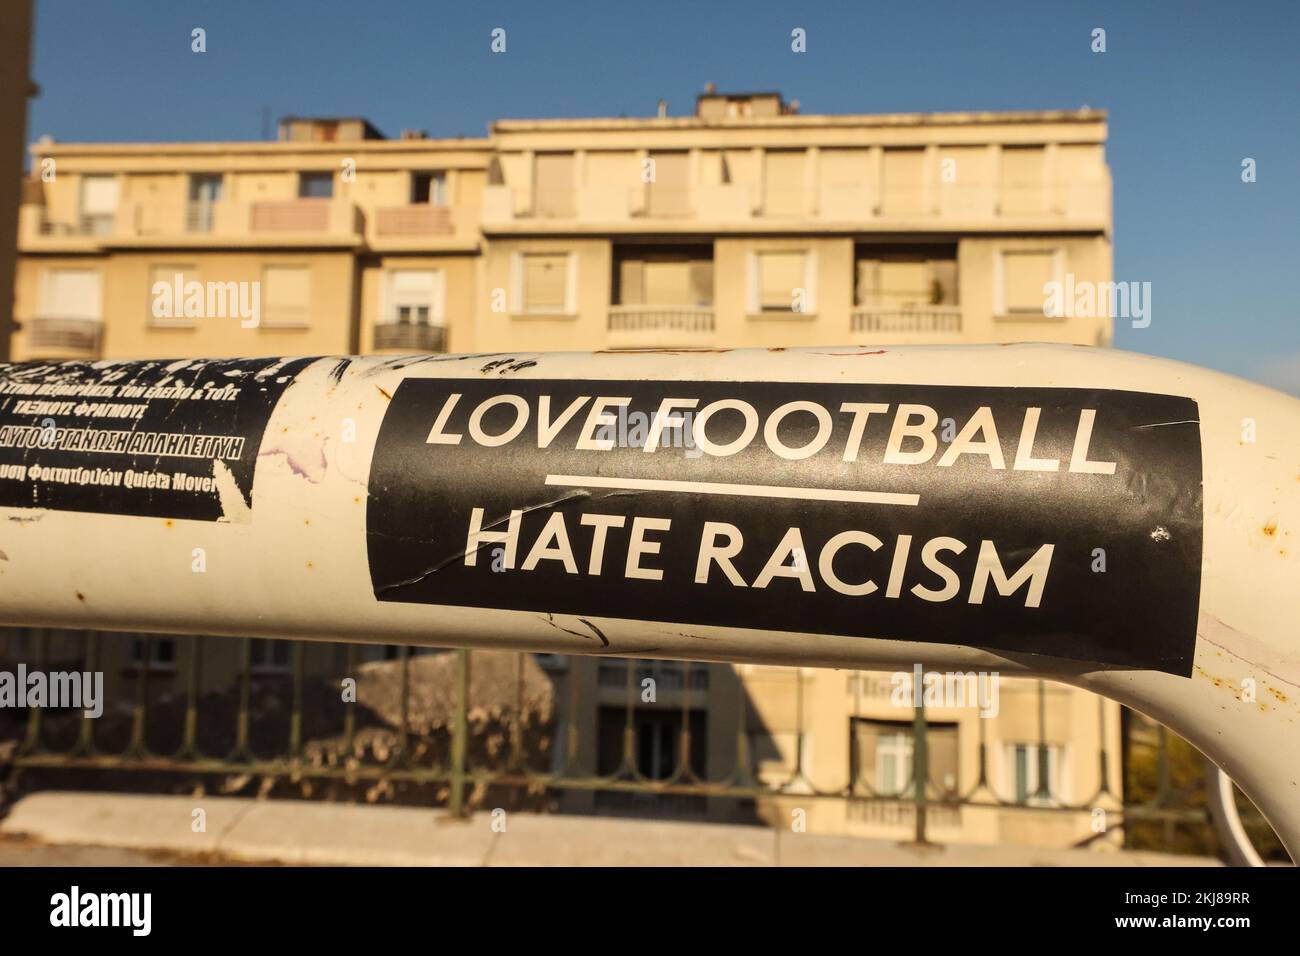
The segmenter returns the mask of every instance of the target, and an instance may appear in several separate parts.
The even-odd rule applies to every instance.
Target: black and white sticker
[[[314,359],[237,359],[0,365],[0,506],[213,521],[248,521],[251,516],[253,478],[258,451],[271,411],[294,375]]]
[[[1201,454],[1197,403],[1189,398],[1118,390],[732,382],[407,379],[396,389],[380,430],[369,480],[368,555],[374,594],[381,600],[958,644],[1190,675],[1195,640],[1202,549]]]

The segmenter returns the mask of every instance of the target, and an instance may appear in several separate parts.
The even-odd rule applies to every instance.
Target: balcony
[[[437,353],[446,352],[447,335],[445,326],[420,323],[382,322],[374,325],[374,351],[400,350],[406,352]]]
[[[329,199],[289,199],[285,200],[262,200],[250,203],[228,201],[168,203],[136,202],[126,204],[119,212],[114,229],[100,240],[104,245],[138,247],[218,247],[235,243],[253,246],[261,245],[354,246],[361,244],[363,220],[359,209],[351,202]]]
[[[249,230],[254,233],[323,233],[329,231],[333,201],[328,199],[309,198],[303,199],[261,201],[250,204]]]
[[[854,308],[851,317],[851,328],[854,333],[918,335],[955,335],[961,332],[961,308],[957,306],[871,306]]]
[[[19,207],[19,248],[46,251],[74,251],[95,249],[115,228],[115,216],[86,216],[71,214],[64,216],[52,216],[47,206],[37,203],[26,203]]]
[[[573,191],[536,192],[504,185],[491,185],[484,189],[480,216],[484,227],[488,232],[520,225],[532,230],[553,225],[560,232],[575,224],[611,228],[617,231],[633,232],[643,229],[647,219],[674,231],[694,231],[703,223],[744,223],[752,218],[752,190],[745,184],[697,184],[683,189],[645,184],[630,186],[623,184],[586,184]]]
[[[113,231],[114,219],[113,215],[78,216],[69,221],[59,221],[50,219],[43,208],[39,221],[39,233],[45,236],[100,236],[109,235]]]
[[[766,229],[798,231],[813,228],[832,234],[898,230],[946,232],[971,229],[1006,230],[1104,229],[1109,225],[1111,194],[1108,180],[995,185],[992,181],[889,186],[874,182],[830,183],[786,188],[748,183],[695,183],[683,188],[617,184],[583,184],[571,190],[539,192],[526,186],[490,185],[482,193],[481,222],[485,232],[569,232],[580,226],[594,232],[638,233],[652,222],[659,233],[749,232],[760,222]]]
[[[678,347],[701,347],[711,345],[715,328],[713,307],[708,306],[646,305],[612,305],[608,313],[609,348],[622,349]]]
[[[403,206],[376,209],[375,223],[375,234],[382,238],[394,238],[450,235],[454,232],[450,207],[427,204],[415,204]]]
[[[27,354],[35,358],[98,359],[100,352],[103,324],[100,319],[75,318],[35,317],[23,323]]]
[[[367,241],[371,247],[383,251],[421,251],[425,249],[474,251],[478,243],[477,222],[472,214],[465,216],[465,210],[428,203],[414,203],[406,205],[376,208],[368,211],[366,218]]]

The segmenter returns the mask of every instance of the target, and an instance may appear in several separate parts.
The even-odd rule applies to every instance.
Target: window
[[[630,723],[633,734],[633,758],[639,773],[649,779],[662,780],[670,778],[685,756],[691,769],[702,777],[707,776],[707,714],[701,709],[691,708],[685,721],[679,705],[670,709],[640,708],[634,709]],[[614,706],[600,706],[597,713],[597,772],[602,775],[611,775],[622,766],[624,758],[625,731],[629,725],[626,709]],[[690,753],[683,754],[680,747],[684,729],[690,730]]]
[[[792,218],[806,214],[804,182],[805,154],[803,150],[779,150],[766,152],[765,156],[763,214],[769,217]]]
[[[856,280],[855,301],[858,306],[900,309],[904,310],[930,306],[955,306],[957,302],[957,265],[955,260],[914,258],[886,258],[882,259],[858,259],[856,263]]]
[[[713,261],[702,257],[647,254],[618,260],[617,305],[673,306],[707,307],[713,303]]]
[[[875,171],[869,150],[832,148],[821,150],[817,164],[820,193],[820,210],[822,214],[842,218],[853,218],[869,216],[874,213],[864,203],[876,201]]]
[[[1060,263],[1056,250],[1005,251],[999,258],[1001,277],[998,289],[999,299],[995,312],[1000,315],[1023,314],[1036,314],[1043,317],[1046,300],[1045,286],[1050,282],[1059,281]]]
[[[567,253],[525,253],[520,256],[517,277],[522,312],[542,314],[571,314],[574,310],[574,268],[572,256]]]
[[[873,720],[864,718],[850,718],[850,773],[854,786],[861,784],[883,797],[911,798],[914,790],[914,729],[910,722]],[[957,725],[953,723],[928,723],[926,732],[928,780],[932,787],[945,794],[956,793],[958,785],[958,742]]]
[[[540,153],[535,156],[534,205],[537,217],[573,219],[576,214],[575,163],[573,153]]]
[[[837,187],[858,186],[867,184],[872,174],[870,151],[863,149],[830,148],[821,150],[818,161],[818,173],[820,181],[824,186]]]
[[[150,267],[147,290],[148,296],[147,308],[148,324],[155,327],[178,327],[187,328],[195,326],[194,319],[185,315],[185,283],[197,279],[197,267],[192,264],[161,264]],[[177,289],[177,278],[179,274],[180,290]],[[165,292],[159,285],[167,287]]]
[[[85,175],[81,181],[81,231],[95,235],[103,235],[111,232],[118,204],[119,188],[117,177],[110,175]]]
[[[652,217],[684,217],[691,214],[689,189],[690,169],[689,154],[685,152],[657,152],[650,155],[653,162],[654,180],[648,184],[648,205],[647,214]]]
[[[102,316],[101,278],[96,270],[56,269],[46,273],[43,294],[41,317],[90,320],[100,320]]]
[[[914,777],[913,758],[913,742],[910,735],[901,731],[892,731],[878,735],[876,742],[875,765],[875,788],[880,792],[886,794],[903,794],[911,791]]]
[[[155,635],[137,635],[132,638],[130,662],[132,667],[139,668],[143,667],[150,670],[170,670],[176,667],[176,643],[174,638]]]
[[[334,179],[332,172],[301,172],[299,176],[299,185],[298,194],[300,198],[332,198]]]
[[[1000,210],[1003,215],[1030,215],[1043,213],[1045,209],[1045,150],[1041,147],[1004,147],[1001,152],[1001,195]]]
[[[444,206],[448,205],[447,182],[446,173],[442,171],[423,171],[412,173],[411,182],[411,204],[427,204],[437,206]]]
[[[893,218],[916,218],[924,213],[924,183],[925,151],[920,149],[886,149],[883,153],[883,215]]]
[[[386,276],[385,301],[381,316],[383,322],[407,325],[441,324],[443,317],[442,298],[443,286],[441,270],[391,270]]]
[[[285,672],[291,670],[291,660],[292,642],[286,640],[268,639],[252,639],[249,647],[251,672],[270,673]]]
[[[187,211],[187,230],[197,232],[211,232],[213,225],[213,204],[221,200],[223,188],[223,177],[219,174],[195,174],[189,178],[189,205]]]
[[[277,326],[306,327],[309,321],[310,299],[310,270],[304,266],[268,266],[263,271],[261,305],[264,325]]]
[[[752,261],[749,312],[754,313],[811,313],[815,311],[813,289],[813,256],[803,251],[766,251],[755,254]]]
[[[43,651],[48,662],[58,662],[64,666],[75,663],[76,669],[83,670],[85,666],[87,642],[91,631],[23,627],[25,628],[0,628],[0,657],[11,662],[40,656]]]
[[[1008,785],[1013,789],[1015,802],[1024,805],[1048,806],[1058,804],[1063,797],[1061,790],[1062,749],[1059,745],[1030,743],[1007,744],[1007,765]],[[1040,792],[1040,758],[1045,755],[1047,767],[1046,794]]]

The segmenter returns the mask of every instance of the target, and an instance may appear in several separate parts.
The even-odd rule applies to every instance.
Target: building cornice
[[[651,117],[524,119],[504,119],[493,122],[489,127],[492,134],[569,131],[616,131],[643,129],[656,131],[718,129],[732,130],[757,129],[878,128],[1047,124],[1104,124],[1107,118],[1106,110],[1085,108],[1079,110],[950,112],[875,114],[785,114],[771,117],[702,119],[697,117]]]

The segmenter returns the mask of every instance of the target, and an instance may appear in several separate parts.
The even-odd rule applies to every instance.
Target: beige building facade
[[[1111,188],[1105,156],[1106,118],[1101,111],[804,116],[775,94],[708,94],[688,117],[498,121],[481,139],[384,138],[362,119],[286,119],[276,143],[34,144],[20,214],[13,356],[16,360],[206,357],[432,351],[454,352],[1037,341],[1109,346],[1112,320],[1104,313],[1049,316],[1044,307],[1049,284],[1111,282]],[[630,718],[638,770],[660,780],[681,764],[687,745],[695,773],[714,780],[733,773],[738,740],[764,783],[786,783],[790,796],[761,804],[772,820],[801,811],[810,831],[905,837],[911,832],[912,706],[897,700],[891,674],[637,662],[663,676],[664,692]],[[1093,838],[1103,771],[1115,789],[1120,771],[1118,706],[1064,687],[1006,678],[996,716],[971,705],[927,707],[933,838],[1062,846]],[[585,730],[582,757],[594,773],[618,758],[627,739],[625,663],[576,659],[555,666],[556,680],[584,685],[583,710],[562,719]],[[953,793],[1006,801],[1010,807],[938,807]],[[156,661],[130,660],[123,641],[122,663],[175,672],[176,650]],[[573,809],[600,809],[602,795],[573,791],[565,799]],[[725,818],[729,802],[708,797],[703,813]],[[289,662],[259,648],[271,671]],[[315,654],[323,669],[338,666],[338,655]]]

